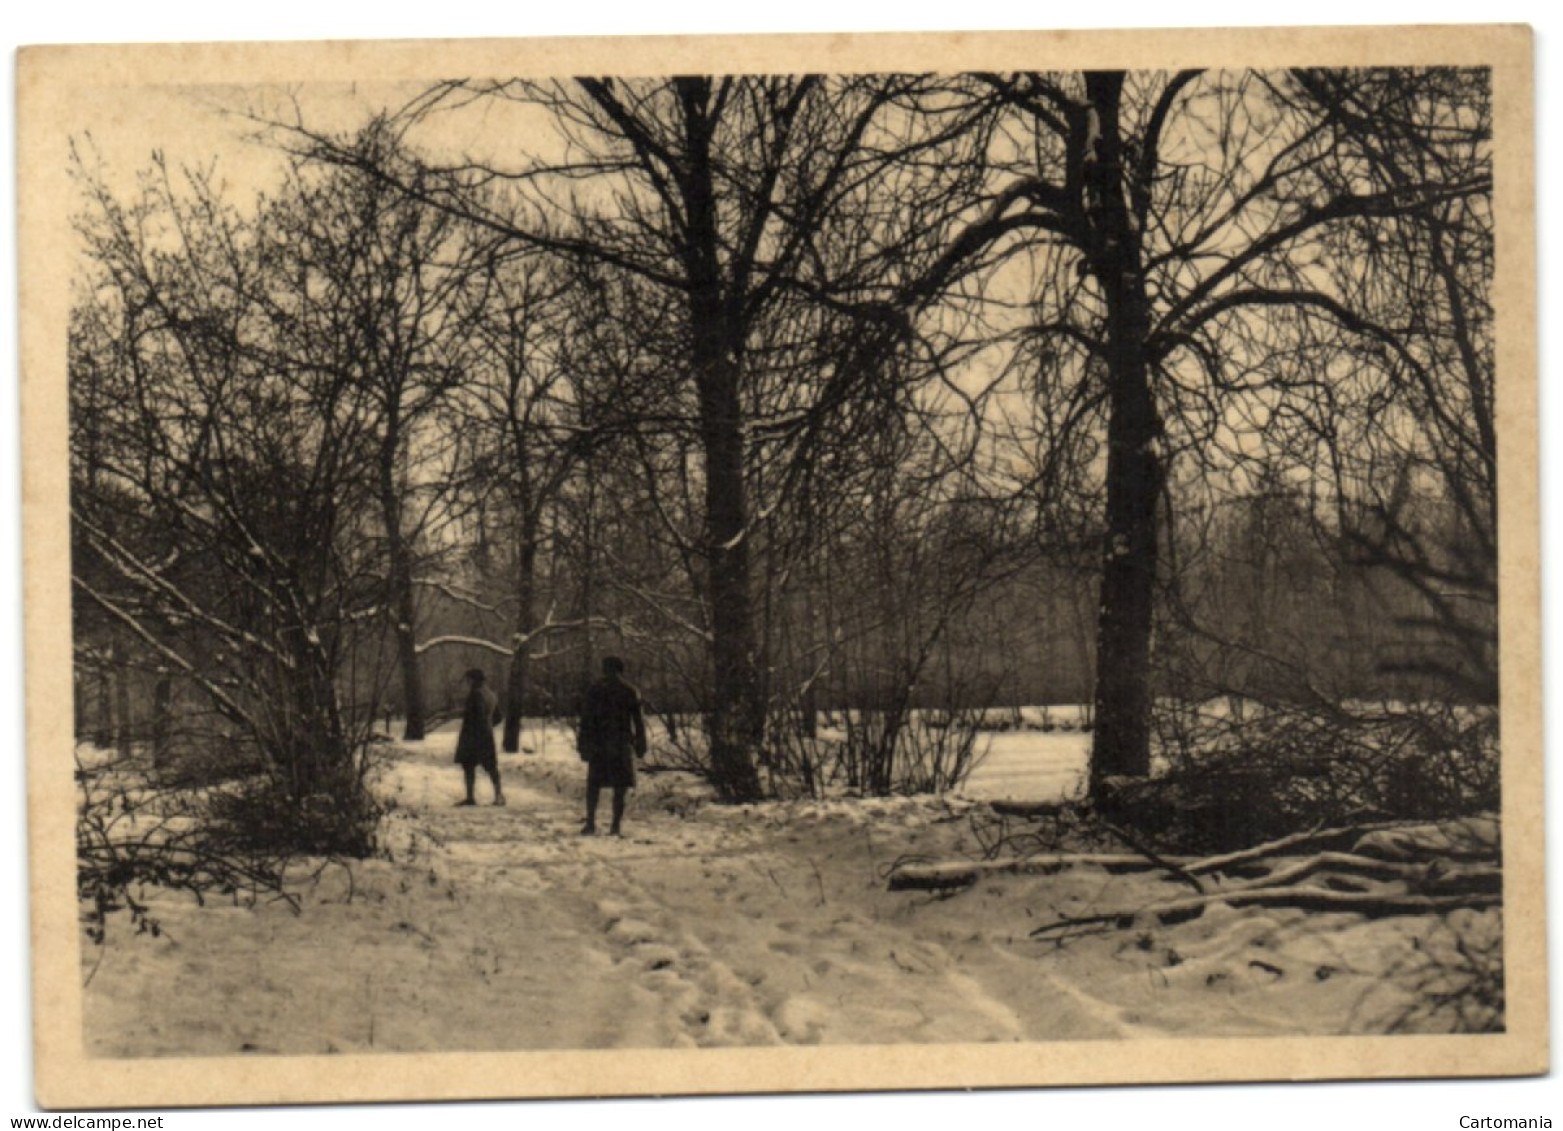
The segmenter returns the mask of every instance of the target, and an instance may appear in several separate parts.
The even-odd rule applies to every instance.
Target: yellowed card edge
[[[1548,1071],[1543,831],[1532,36],[1524,26],[681,37],[54,47],[24,48],[17,62],[28,779],[37,1100],[47,1109],[624,1094],[692,1094],[1214,1081],[1529,1075]],[[110,1060],[84,1054],[74,859],[74,794],[69,772],[72,719],[65,369],[70,193],[60,129],[73,97],[121,84],[416,79],[438,74],[527,74],[935,70],[1372,64],[1493,66],[1496,132],[1498,389],[1507,1032],[1482,1036],[1148,1040],[1007,1045],[934,1045],[674,1051],[542,1052]]]

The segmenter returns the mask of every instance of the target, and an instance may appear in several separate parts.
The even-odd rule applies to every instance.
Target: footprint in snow
[[[804,1044],[818,1043],[829,1018],[829,1013],[817,1002],[804,996],[794,996],[784,1000],[773,1013],[773,1022],[779,1034],[789,1043]]]
[[[609,925],[606,932],[609,938],[623,945],[630,946],[655,941],[658,933],[651,925],[640,920],[625,918],[614,921]]]
[[[674,948],[659,944],[648,944],[636,947],[635,954],[638,961],[640,961],[646,971],[653,972],[668,970],[676,966],[680,956]]]

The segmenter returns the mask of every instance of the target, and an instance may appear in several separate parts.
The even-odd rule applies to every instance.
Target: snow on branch
[[[255,733],[260,733],[259,724],[244,708],[217,683],[184,657],[153,636],[137,618],[94,589],[80,577],[73,574],[72,583],[107,613],[124,624],[157,653],[174,664],[216,701],[227,715],[249,727]]]
[[[442,635],[418,644],[415,649],[419,655],[437,647],[458,645],[482,649],[507,657],[514,654],[515,648],[482,638],[460,635]]]
[[[264,653],[289,669],[293,666],[292,657],[251,633],[224,620],[199,604],[131,551],[73,508],[72,518],[86,534],[89,544],[125,580],[172,607],[169,615],[183,615],[211,629],[229,640]]]
[[[540,626],[527,632],[514,634],[509,645],[483,638],[456,634],[441,635],[418,644],[415,649],[420,655],[436,647],[451,646],[466,646],[478,648],[508,657],[539,639],[558,632],[591,626],[610,629],[622,636],[629,635],[618,622],[602,617],[592,617],[566,621],[547,621]],[[533,660],[548,658],[545,654],[527,656]]]
[[[436,591],[451,600],[487,613],[499,613],[505,604],[512,603],[513,599],[505,599],[491,605],[480,600],[474,592],[434,579],[414,578],[413,584]]]

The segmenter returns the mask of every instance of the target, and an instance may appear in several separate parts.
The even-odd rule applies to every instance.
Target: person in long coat
[[[475,781],[477,768],[481,766],[487,772],[493,787],[493,805],[500,806],[505,804],[497,762],[497,754],[493,731],[497,698],[487,686],[485,672],[475,667],[465,674],[470,688],[465,704],[454,760],[463,767],[465,786],[465,799],[457,803],[461,807],[475,805]]]
[[[620,836],[627,793],[636,783],[635,758],[644,756],[647,749],[646,731],[639,693],[623,679],[624,661],[616,656],[607,656],[602,663],[603,677],[588,688],[584,699],[576,749],[588,766],[586,813],[583,836],[596,833],[596,814],[600,789],[612,788],[612,816],[611,835]]]

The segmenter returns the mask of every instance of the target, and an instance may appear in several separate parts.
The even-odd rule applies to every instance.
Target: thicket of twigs
[[[845,796],[886,796],[949,791],[964,783],[985,755],[985,741],[980,724],[982,711],[928,712],[905,708],[898,710],[870,709],[821,712],[810,726],[796,711],[778,711],[767,729],[766,744],[759,761],[767,795],[778,798]],[[709,770],[707,743],[699,723],[683,717],[662,717],[666,739],[657,745],[655,765],[705,775]]]
[[[1149,780],[1105,782],[1097,800],[1102,815],[1135,829],[1148,842],[1168,851],[1224,851],[1312,828],[1391,820],[1429,820],[1496,811],[1499,800],[1499,755],[1496,710],[1436,703],[1316,708],[1219,702],[1220,706],[1161,703],[1155,714],[1163,771]]]
[[[1501,918],[1466,916],[1458,912],[1440,921],[1383,976],[1402,982],[1414,990],[1409,1002],[1388,1010],[1378,1009],[1366,1019],[1385,1032],[1498,1032],[1504,1030],[1506,1001]]]
[[[274,779],[264,774],[216,780],[185,767],[160,773],[131,759],[88,766],[77,760],[77,883],[86,934],[93,943],[105,943],[111,916],[123,911],[136,934],[163,934],[151,893],[183,893],[203,905],[212,899],[247,906],[277,901],[299,910],[299,893],[329,868],[375,851],[374,831],[383,810],[363,787],[313,795],[301,805],[292,802]]]
[[[775,726],[770,732],[766,767],[777,795],[827,796],[835,791],[872,797],[946,791],[961,785],[980,762],[985,748],[978,724],[981,711],[959,711],[932,717],[929,713],[904,709],[839,711],[828,714],[826,727],[811,735],[799,727]]]
[[[1095,801],[1057,804],[998,803],[970,814],[980,859],[899,861],[888,873],[890,889],[955,896],[993,875],[1048,875],[1089,868],[1114,876],[1158,876],[1165,882],[1152,887],[1108,884],[1091,907],[1036,926],[1031,936],[1058,946],[1087,935],[1172,928],[1199,919],[1215,907],[1280,909],[1367,918],[1416,917],[1427,925],[1375,978],[1395,984],[1396,993],[1363,998],[1361,1026],[1381,1031],[1494,1031],[1504,1026],[1502,837],[1498,821],[1496,720],[1483,711],[1443,708],[1397,709],[1362,713],[1349,728],[1302,712],[1223,713],[1218,719],[1185,720],[1165,773],[1147,780],[1110,782]]]

